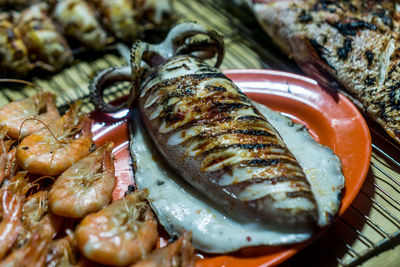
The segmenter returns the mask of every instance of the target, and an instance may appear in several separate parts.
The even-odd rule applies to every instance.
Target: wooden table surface
[[[400,220],[400,193],[399,189],[400,167],[394,165],[385,158],[378,150],[374,149],[370,171],[363,187],[355,202],[330,230],[310,246],[282,264],[282,266],[340,266],[340,261],[344,264],[362,264],[362,266],[400,266],[400,248],[399,244]],[[249,10],[245,8],[235,6],[232,1],[224,0],[174,0],[174,7],[179,17],[188,20],[197,21],[213,28],[225,36],[226,55],[221,68],[226,69],[249,68],[267,68],[302,73],[296,65],[282,54],[260,27]],[[125,65],[124,59],[116,53],[108,53],[100,58],[81,62],[50,78],[33,78],[34,83],[43,89],[54,92],[58,95],[58,107],[65,108],[70,102],[80,99],[84,102],[84,111],[88,112],[94,109],[88,99],[88,83],[91,77],[100,70],[107,67]],[[37,89],[28,87],[22,90],[6,89],[0,90],[0,105],[33,94]],[[372,131],[373,143],[382,148],[395,159],[400,160],[400,150],[395,150]],[[125,84],[111,90],[108,94],[108,99],[115,99],[128,93],[129,85]],[[371,130],[378,127],[370,123]]]

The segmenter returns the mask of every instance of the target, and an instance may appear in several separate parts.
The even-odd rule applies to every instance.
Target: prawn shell
[[[77,227],[76,234],[79,250],[84,256],[93,261],[103,264],[117,266],[123,266],[131,264],[139,260],[151,252],[158,240],[157,222],[149,205],[144,201],[145,191],[141,191],[128,194],[123,198],[112,203],[96,213],[93,213],[86,216]],[[136,220],[128,209],[131,208],[137,209],[135,205],[144,205],[144,213],[140,216],[143,221],[137,222],[132,220]]]
[[[73,164],[89,154],[93,142],[92,137],[93,135],[91,130],[92,120],[85,116],[78,117],[77,113],[77,106],[73,106],[64,116],[50,123],[48,127],[45,127],[35,132],[22,140],[17,149],[17,159],[20,166],[25,170],[33,174],[53,176],[59,175],[67,169]],[[64,139],[62,136],[69,130],[80,130],[79,136],[68,137]],[[57,136],[61,136],[62,140],[58,140]]]
[[[84,158],[74,164],[59,176],[53,185],[49,193],[49,208],[54,214],[65,217],[74,218],[82,218],[89,213],[97,211],[110,202],[112,197],[112,193],[116,183],[115,170],[111,154],[113,147],[113,143],[106,143],[106,144]],[[100,176],[96,177],[97,173]]]

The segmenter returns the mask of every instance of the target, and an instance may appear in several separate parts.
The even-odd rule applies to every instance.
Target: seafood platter
[[[371,154],[371,142],[368,128],[360,112],[342,93],[328,93],[312,79],[298,75],[275,71],[219,70],[225,51],[223,36],[209,27],[193,22],[180,23],[171,28],[163,41],[155,44],[136,39],[137,31],[125,29],[114,31],[112,19],[104,13],[101,17],[109,23],[104,26],[115,38],[133,42],[128,66],[106,68],[92,77],[89,87],[91,101],[97,109],[91,115],[80,112],[81,102],[72,103],[65,114],[60,114],[55,104],[56,95],[41,90],[27,98],[0,107],[0,130],[3,148],[0,155],[2,185],[0,189],[2,222],[0,249],[1,265],[8,266],[211,266],[253,264],[274,265],[299,251],[332,225],[335,219],[344,213],[358,192],[367,173]],[[28,34],[21,34],[14,42],[26,46],[25,62],[9,70],[8,58],[3,60],[4,72],[26,75],[34,65],[55,71],[65,67],[61,60],[39,55],[47,49],[37,48],[29,50]],[[131,82],[131,91],[125,98],[111,103],[104,101],[104,92],[108,86],[125,81]],[[43,2],[24,7],[27,1],[21,1],[16,16],[3,20],[9,31],[23,31],[24,12],[41,7]],[[80,1],[48,1],[44,19],[55,18],[62,27],[62,3]],[[248,89],[248,77],[269,79],[268,93]],[[101,5],[100,13],[113,10],[108,1],[89,1],[84,3],[92,8]],[[63,47],[60,55],[69,57],[68,41],[61,41],[56,47]],[[115,123],[110,127],[102,127],[101,116],[110,118]],[[137,12],[129,18],[142,18],[151,13]],[[253,251],[244,261],[238,254],[248,250]],[[364,154],[356,156],[355,146],[363,147]],[[397,132],[382,125],[395,140]],[[281,87],[282,80],[292,86],[290,90]],[[79,13],[63,17],[67,20],[77,17]],[[298,104],[301,98],[309,105]],[[354,134],[358,134],[358,140],[351,139]],[[43,47],[54,47],[42,42]],[[169,10],[163,4],[160,10]],[[122,168],[131,172],[122,174]],[[20,66],[29,67],[20,71]]]

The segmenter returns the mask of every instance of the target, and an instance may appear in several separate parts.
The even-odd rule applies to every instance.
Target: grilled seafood
[[[59,0],[56,5],[53,12],[53,16],[57,22],[61,25],[66,35],[74,38],[86,46],[96,50],[100,50],[104,48],[107,43],[107,35],[96,18],[95,12],[92,6],[88,3],[82,0]]]
[[[157,222],[150,207],[146,202],[147,192],[144,190],[137,192],[128,192],[125,197],[119,200],[115,201],[98,212],[87,215],[78,226],[76,232],[78,243],[78,247],[83,255],[93,261],[108,265],[123,266],[134,263],[148,254],[155,245],[158,239]]]
[[[49,194],[47,190],[41,190],[36,193],[27,199],[23,206],[22,215],[22,222],[26,230],[32,233],[36,232],[40,232],[43,237],[48,236],[52,238],[55,236],[61,225],[61,219],[53,214],[49,213],[48,202],[48,194]],[[29,236],[24,238],[31,238]]]
[[[100,12],[104,23],[108,28],[116,37],[125,41],[131,41],[135,40],[138,30],[138,26],[135,20],[135,16],[136,12],[133,10],[132,1],[130,0],[91,0]]]
[[[1,267],[24,267],[33,266],[37,267],[44,266],[49,245],[51,241],[51,238],[47,236],[43,237],[38,233],[34,233],[32,238],[24,245],[20,248],[13,250],[0,264]]]
[[[398,79],[400,74],[399,69],[399,24],[398,5],[397,1],[324,1],[315,0],[311,1],[247,1],[253,10],[259,22],[281,49],[296,61],[302,70],[328,88],[341,88],[339,84],[344,87],[346,95],[363,111],[382,126],[391,137],[400,143],[400,99]]]
[[[26,172],[20,172],[10,180],[5,183],[1,189],[2,220],[0,224],[0,259],[2,259],[6,254],[16,240],[19,234],[23,228],[21,220],[23,203],[25,199],[25,195],[29,187],[28,181],[25,178]]]
[[[150,28],[153,27],[162,25],[166,21],[170,20],[173,15],[172,6],[172,0],[133,0],[133,5],[136,12],[145,25],[147,24]]]
[[[297,227],[313,227],[317,219],[316,205],[310,186],[301,168],[276,131],[252,105],[249,99],[239,91],[237,87],[218,70],[190,56],[178,56],[168,60],[156,68],[141,85],[138,100],[138,107],[142,118],[153,140],[157,143],[160,150],[167,159],[175,158],[182,159],[182,161],[169,162],[188,182],[211,198],[227,211],[239,215],[246,215],[269,223]],[[154,50],[143,48],[143,43],[135,43],[132,50],[132,67],[134,80],[139,79],[140,63],[141,54],[148,51],[155,53]],[[229,168],[229,172],[222,171]],[[156,77],[156,73],[162,74]]]
[[[48,7],[44,3],[42,4],[32,5],[32,6],[24,10],[19,17],[16,23],[16,27],[21,31],[22,39],[28,50],[31,62],[35,62],[36,65],[40,65],[44,68],[50,71],[57,71],[72,62],[72,53],[66,41],[50,18],[47,12]]]
[[[54,240],[50,243],[46,257],[46,267],[67,266],[76,266],[77,262],[77,248],[75,236],[73,232],[68,231],[67,236],[57,240]]]
[[[174,242],[162,248],[154,250],[149,256],[135,264],[130,267],[156,267],[161,266],[166,267],[181,266],[190,267],[195,266],[194,248],[191,243],[191,233],[185,231],[180,238]]]
[[[74,163],[89,154],[91,148],[93,144],[91,127],[92,121],[85,115],[78,115],[79,104],[75,103],[65,115],[49,123],[49,125],[40,129],[32,134],[24,138],[17,148],[17,160],[22,168],[34,174],[47,175],[51,176],[60,174],[70,167]]]
[[[192,231],[195,247],[204,251],[217,253],[233,251],[244,246],[297,242],[307,239],[316,227],[329,225],[333,216],[337,213],[340,203],[340,191],[343,187],[344,181],[340,161],[332,151],[316,143],[303,128],[284,117],[271,111],[261,113],[237,87],[217,69],[194,57],[189,54],[210,56],[210,53],[197,53],[201,50],[217,53],[216,67],[221,63],[223,51],[221,36],[197,23],[179,24],[172,29],[163,43],[154,46],[139,41],[133,45],[131,56],[132,78],[128,67],[107,69],[94,78],[90,86],[92,100],[97,107],[107,112],[118,111],[123,105],[113,106],[102,101],[102,86],[112,81],[132,79],[132,91],[127,102],[132,109],[136,103],[145,131],[136,113],[132,122],[131,152],[136,164],[135,179],[139,188],[149,188],[151,203],[160,221],[170,234],[179,233],[184,229]],[[200,200],[195,190],[181,182],[171,171],[153,161],[162,160],[149,145],[147,134],[172,168],[191,185],[213,200],[215,204]],[[209,36],[206,40],[200,42],[190,38],[198,34]],[[306,156],[319,153],[321,158],[318,163]],[[143,69],[141,65],[142,58],[151,68]],[[236,238],[234,242],[223,238],[232,234]],[[284,143],[290,142],[292,154]],[[297,143],[305,143],[307,148],[301,147]],[[167,201],[172,194],[175,200]],[[158,178],[148,180],[149,175]],[[207,230],[207,239],[202,237]],[[281,138],[285,132],[285,142]],[[279,133],[274,129],[279,126]],[[182,221],[181,216],[188,218]],[[243,232],[244,224],[247,230]]]
[[[114,166],[111,153],[113,148],[113,143],[107,143],[94,152],[77,162],[70,167],[58,177],[49,192],[49,206],[51,211],[55,214],[65,217],[78,218],[82,218],[89,213],[96,212],[111,201],[112,193],[116,183],[116,178],[114,174]]]
[[[14,173],[15,169],[15,154],[16,150],[13,148],[11,148],[14,142],[13,140],[8,140],[7,135],[7,129],[3,127],[0,127],[0,184],[2,183],[4,179],[10,178]]]
[[[31,63],[29,59],[28,50],[26,46],[23,42],[20,30],[13,25],[12,19],[9,14],[2,13],[0,16],[0,68],[2,73],[7,74],[15,74],[23,76],[27,74],[34,66]]]
[[[17,101],[11,102],[0,108],[0,126],[7,129],[7,135],[15,139],[23,138],[42,128],[43,126],[60,117],[60,116],[55,104],[55,95],[40,90],[38,93],[28,98]]]

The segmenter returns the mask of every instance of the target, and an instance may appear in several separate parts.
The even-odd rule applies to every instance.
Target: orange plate
[[[299,75],[278,71],[258,70],[227,70],[223,72],[238,85],[250,98],[263,104],[290,117],[295,121],[305,125],[313,137],[319,142],[331,148],[341,159],[343,166],[343,172],[346,179],[342,205],[338,214],[342,215],[354,199],[362,186],[368,171],[371,157],[371,139],[367,125],[357,108],[345,97],[339,93],[325,91],[312,79]],[[92,117],[96,122],[94,126],[95,138],[99,144],[109,139],[114,142],[116,146],[114,150],[116,170],[118,181],[114,194],[114,199],[122,197],[129,184],[133,183],[130,155],[129,156],[127,121],[126,117],[127,111],[116,114],[106,114],[98,112],[93,112]],[[264,247],[247,248],[228,255],[199,255],[204,258],[197,261],[196,266],[266,266],[277,265],[292,256],[312,241],[290,246]]]

